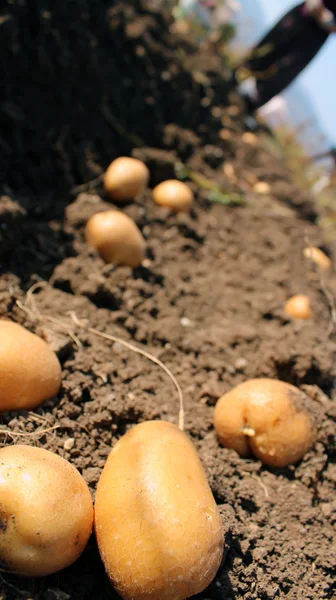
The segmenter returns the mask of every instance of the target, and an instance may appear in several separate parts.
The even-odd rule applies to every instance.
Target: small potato
[[[255,145],[258,143],[258,138],[254,133],[250,132],[244,132],[241,137],[242,141],[246,143],[246,144]]]
[[[153,200],[159,205],[169,208],[175,212],[184,212],[189,209],[193,201],[193,194],[190,188],[184,183],[178,180],[167,180],[157,185],[153,190]]]
[[[286,314],[292,318],[297,319],[304,320],[308,320],[312,318],[312,311],[311,311],[309,298],[305,295],[298,294],[293,296],[286,302],[284,306],[284,310],[285,314]]]
[[[219,138],[224,141],[231,141],[233,138],[233,133],[231,130],[224,128],[220,130],[218,134]]]
[[[39,577],[54,573],[72,564],[80,555],[86,546],[92,530],[93,518],[93,507],[90,492],[80,473],[69,462],[55,454],[44,449],[22,445],[14,445],[0,449],[0,563],[3,568],[22,576]]]
[[[261,378],[249,380],[239,385],[220,398],[216,405],[214,415],[214,426],[220,442],[225,447],[234,449],[241,457],[247,457],[253,454],[265,464],[274,467],[283,467],[298,462],[311,447],[315,438],[315,427],[313,418],[305,407],[306,396],[298,388],[281,381]]]
[[[96,249],[102,258],[108,263],[112,263],[134,267],[139,266],[144,258],[145,250],[145,241],[140,231],[134,221],[124,213],[115,210],[111,210],[94,214],[89,220],[86,227],[86,239],[88,244]]]
[[[118,202],[123,203],[133,199],[139,194],[143,192],[149,180],[149,170],[143,162],[137,159],[129,157],[119,157],[110,164],[105,173],[104,180],[104,188],[109,197]]]
[[[309,259],[317,265],[320,270],[326,271],[331,268],[331,261],[329,257],[320,249],[316,247],[306,247],[303,252],[304,256]]]
[[[99,550],[108,575],[121,597],[127,600],[180,600],[201,592],[209,585],[218,570],[223,552],[223,532],[218,510],[196,451],[188,436],[171,423],[160,421],[149,421],[136,426],[120,439],[111,451],[98,484],[95,507],[95,529]]]
[[[267,194],[268,194],[271,192],[271,188],[269,184],[266,182],[262,181],[258,181],[258,182],[254,184],[253,189],[254,192],[262,195]]]
[[[35,408],[47,399],[57,395],[61,384],[61,369],[58,359],[46,342],[17,323],[0,319],[0,411],[25,409],[29,410]]]

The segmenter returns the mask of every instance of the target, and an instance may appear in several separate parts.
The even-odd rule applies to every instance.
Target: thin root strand
[[[133,344],[113,335],[102,332],[89,326],[89,321],[83,319],[79,319],[74,311],[69,311],[68,314],[75,326],[96,336],[122,345],[129,350],[146,358],[161,368],[171,380],[177,391],[179,400],[178,426],[183,432],[184,428],[184,402],[182,390],[176,378],[167,366],[159,359],[148,352],[139,348]],[[25,302],[16,301],[17,306],[33,320],[43,321],[47,321],[54,324],[64,330],[80,349],[83,345],[75,334],[72,328],[68,324],[48,315],[42,315],[38,309],[33,295],[36,290],[47,287],[47,282],[37,282],[26,292]]]

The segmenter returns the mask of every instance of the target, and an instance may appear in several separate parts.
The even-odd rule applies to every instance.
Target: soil
[[[159,367],[117,342],[105,340],[87,331],[88,326],[130,342],[161,359],[174,374],[183,390],[185,405],[185,428],[197,447],[222,516],[226,534],[225,558],[213,583],[198,598],[219,600],[328,599],[335,598],[335,454],[335,341],[333,317],[336,278],[333,271],[321,277],[302,252],[307,243],[320,246],[333,258],[334,247],[325,247],[323,234],[316,224],[318,212],[310,195],[297,188],[260,129],[254,144],[244,141],[244,108],[230,88],[227,66],[208,48],[200,52],[169,30],[170,20],[146,2],[86,2],[78,0],[55,8],[38,2],[28,16],[28,2],[6,3],[8,20],[1,25],[10,43],[1,55],[5,64],[6,96],[2,99],[1,114],[6,126],[1,141],[4,158],[2,163],[0,315],[18,321],[46,339],[58,353],[64,371],[60,394],[33,412],[6,413],[1,416],[1,444],[28,443],[52,450],[71,461],[83,475],[93,493],[112,444],[131,426],[146,419],[165,419],[177,423],[178,398],[171,381]],[[258,460],[244,459],[218,445],[212,423],[213,408],[219,396],[246,379],[261,376],[275,377],[298,386],[308,396],[320,423],[317,442],[299,464],[283,469],[265,468]],[[76,187],[100,175],[113,157],[130,152],[147,162],[152,175],[149,189],[123,210],[136,220],[147,242],[146,260],[138,269],[106,265],[84,242],[84,224],[94,212],[110,207],[99,181]],[[51,577],[31,580],[0,572],[0,597],[4,600],[107,600],[117,596],[107,580],[93,537],[80,559],[71,567]],[[191,169],[224,186],[228,193],[239,192],[245,202],[235,207],[209,202],[208,191],[191,182],[196,200],[190,214],[174,215],[152,203],[150,186],[174,174],[176,162],[183,160]],[[305,322],[291,322],[281,310],[286,299],[296,293],[309,294],[314,318]],[[253,193],[253,182],[268,181],[271,192],[263,195]],[[25,292],[40,281],[33,295]]]

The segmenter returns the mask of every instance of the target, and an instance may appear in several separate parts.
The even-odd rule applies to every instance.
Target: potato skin
[[[223,532],[218,510],[196,451],[186,434],[170,423],[162,421],[149,421],[136,426],[121,438],[112,450],[107,461],[98,484],[95,506],[95,528],[98,546],[108,576],[120,595],[127,600],[150,600],[162,599],[181,600],[200,592],[208,586],[216,574],[223,554]]]
[[[61,368],[56,355],[51,349],[46,342],[20,325],[11,321],[0,320],[0,411],[23,409],[27,410],[35,408],[47,399],[53,397],[58,393],[61,383]]]
[[[91,534],[93,522],[93,505],[89,490],[83,478],[74,466],[59,456],[44,449],[22,445],[0,448],[0,563],[3,568],[22,576],[39,577],[54,573],[72,564],[80,555],[84,549]]]
[[[174,212],[185,212],[189,210],[192,204],[194,196],[190,188],[184,183],[178,180],[166,180],[156,186],[153,190],[153,199],[156,204],[169,208]]]
[[[119,203],[125,203],[135,198],[138,194],[143,192],[149,180],[149,170],[143,162],[137,159],[130,157],[119,157],[112,162],[108,167],[104,176],[104,187],[107,194],[110,198]]]
[[[284,313],[294,319],[308,320],[312,318],[312,311],[311,311],[309,298],[305,295],[298,294],[288,299],[284,306]]]
[[[119,211],[113,210],[95,213],[87,222],[85,233],[87,243],[96,249],[105,262],[129,266],[134,268],[140,265],[145,256],[145,242],[143,237],[135,222],[125,214]]]
[[[234,449],[241,457],[247,457],[253,454],[265,464],[274,467],[282,467],[295,463],[300,460],[311,447],[314,441],[316,433],[314,421],[304,404],[305,396],[299,389],[294,386],[282,381],[264,378],[247,380],[219,398],[214,413],[214,426],[220,443],[225,447]]]

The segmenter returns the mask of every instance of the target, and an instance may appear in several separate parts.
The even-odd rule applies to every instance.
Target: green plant
[[[192,181],[200,188],[207,191],[206,197],[210,202],[219,203],[226,205],[239,205],[244,203],[244,199],[241,194],[234,192],[230,192],[212,181],[200,173],[192,170],[184,164],[178,161],[175,166],[175,171],[178,178],[182,180],[188,179]]]

